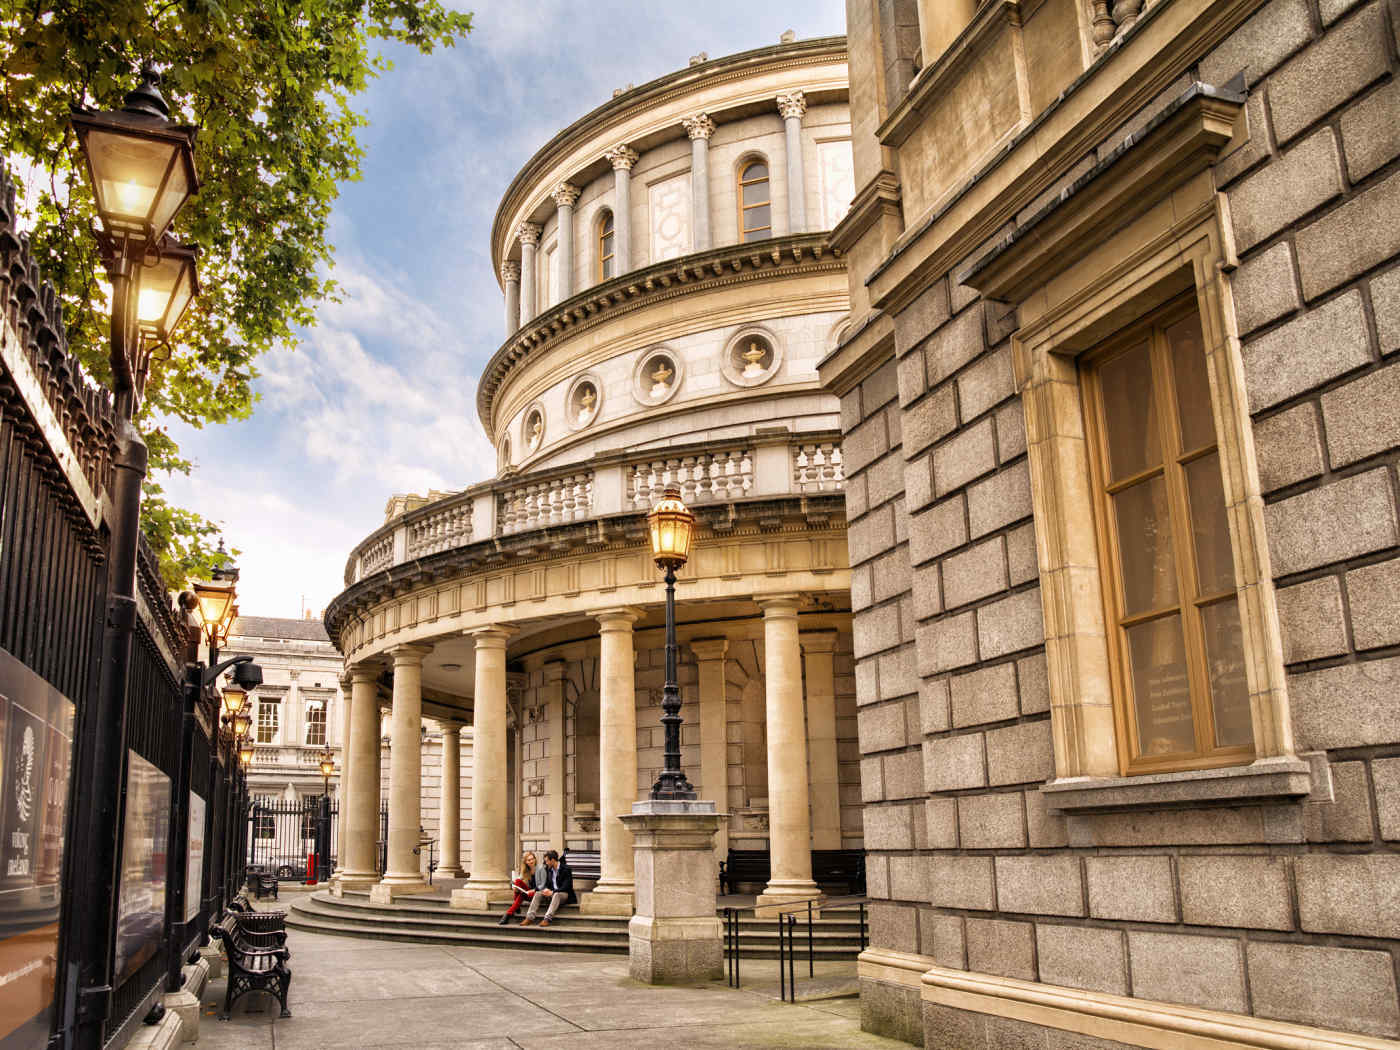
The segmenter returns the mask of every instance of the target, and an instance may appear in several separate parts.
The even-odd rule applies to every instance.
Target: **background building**
[[[828,233],[852,195],[845,48],[841,38],[787,43],[713,61],[699,56],[689,68],[624,92],[564,130],[534,156],[506,191],[493,229],[492,256],[504,283],[507,337],[480,380],[477,411],[500,456],[497,478],[457,494],[392,500],[388,521],[350,554],[344,590],[325,616],[353,684],[345,888],[373,884],[379,898],[423,889],[410,849],[420,823],[420,760],[397,745],[418,735],[423,716],[473,725],[472,875],[455,902],[476,908],[507,895],[507,876],[521,847],[601,849],[602,877],[584,910],[632,913],[632,851],[617,816],[648,791],[661,765],[662,583],[649,558],[642,519],[667,483],[678,484],[701,519],[697,548],[679,583],[684,768],[699,790],[731,815],[719,846],[772,847],[771,900],[815,894],[810,850],[860,846],[861,830],[838,401],[820,388],[815,364],[834,349],[848,312],[845,264]],[[378,755],[359,718],[391,702],[388,873],[366,871],[367,822],[380,801]]]
[[[849,260],[853,323],[820,372],[842,403],[864,799],[874,943],[861,962],[864,1025],[933,1047],[1360,1046],[1400,1035],[1395,969],[1400,935],[1400,761],[1396,481],[1400,218],[1396,7],[1378,1],[848,2],[856,204],[832,236]]]

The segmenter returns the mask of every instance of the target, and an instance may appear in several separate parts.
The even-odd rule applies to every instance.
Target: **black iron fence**
[[[330,871],[338,865],[338,845],[340,838],[340,800],[332,798],[329,803],[328,826],[322,833],[323,809],[321,795],[291,799],[253,796],[248,811],[247,864],[284,881],[310,881],[316,879],[317,866],[323,862],[321,842],[329,840],[329,855],[324,861]],[[377,858],[379,873],[385,870],[385,844],[387,840],[388,816],[387,800],[381,800]]]
[[[161,580],[154,555],[115,519],[113,493],[124,448],[110,395],[90,382],[68,348],[61,305],[42,277],[16,224],[15,186],[0,169],[0,770],[0,1001],[0,1046],[30,1049],[57,1045],[88,1050],[123,1045],[220,909],[227,891],[233,766],[228,748],[219,746],[217,713],[203,696],[189,715],[181,699],[190,635]],[[193,717],[193,747],[180,745]]]

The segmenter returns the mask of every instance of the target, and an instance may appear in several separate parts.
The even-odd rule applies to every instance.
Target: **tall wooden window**
[[[256,742],[262,744],[274,744],[278,728],[279,714],[279,703],[275,700],[264,699],[259,699],[256,735]]]
[[[324,702],[313,701],[308,704],[306,711],[306,721],[305,744],[312,747],[324,747],[326,743],[326,726],[327,710]]]
[[[741,241],[745,242],[769,238],[772,234],[771,192],[768,164],[761,160],[752,160],[743,166],[739,174],[738,193],[740,205],[740,221]]]
[[[1124,774],[1235,764],[1253,756],[1253,739],[1233,560],[1200,323],[1194,302],[1173,304],[1086,357],[1083,364],[1086,420],[1113,676],[1120,760]]]
[[[615,274],[615,234],[613,213],[609,210],[603,212],[597,223],[598,236],[597,240],[598,280],[608,280]]]

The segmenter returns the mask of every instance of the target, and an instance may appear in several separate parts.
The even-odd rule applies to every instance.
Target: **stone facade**
[[[931,5],[847,4],[857,203],[834,237],[850,258],[853,326],[820,372],[842,400],[864,820],[872,897],[872,949],[861,958],[863,1026],[931,1047],[1372,1046],[1400,1036],[1396,884],[1397,720],[1397,364],[1400,336],[1400,185],[1395,4],[1349,0],[967,3],[964,21],[930,53]],[[1192,303],[1201,318],[1225,488],[1253,735],[1253,760],[1124,777],[1106,644],[1096,523],[1082,478],[1085,427],[1076,359],[1168,301]],[[924,15],[923,55],[906,30],[910,14]]]

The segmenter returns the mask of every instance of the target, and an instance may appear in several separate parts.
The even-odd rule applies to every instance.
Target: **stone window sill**
[[[1260,760],[1249,765],[1114,778],[1069,778],[1053,780],[1040,788],[1050,809],[1067,813],[1089,813],[1145,808],[1177,808],[1216,804],[1252,804],[1299,801],[1313,792],[1313,773],[1310,763],[1300,758],[1289,757]]]

